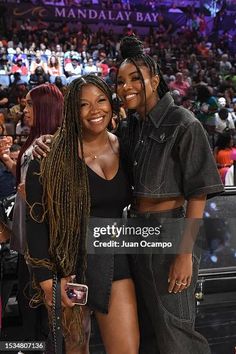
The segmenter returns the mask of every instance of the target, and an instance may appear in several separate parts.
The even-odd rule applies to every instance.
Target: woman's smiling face
[[[85,134],[87,133],[91,135],[99,134],[106,129],[111,119],[112,115],[112,108],[109,100],[105,93],[96,86],[92,84],[88,84],[83,86],[81,90],[80,101],[80,118],[83,126],[83,130]]]
[[[142,115],[145,111],[145,103],[146,105],[146,112],[148,112],[154,107],[158,100],[157,89],[159,82],[159,78],[157,75],[151,76],[149,69],[144,65],[139,67],[142,76],[141,76],[136,67],[133,63],[127,62],[125,61],[120,67],[118,72],[117,81],[117,92],[122,101],[123,101],[126,108],[135,110]],[[143,76],[144,88],[142,82],[142,78]],[[145,91],[146,93],[146,102],[145,99]]]

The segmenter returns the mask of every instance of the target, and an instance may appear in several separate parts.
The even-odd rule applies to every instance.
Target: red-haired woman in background
[[[15,203],[13,221],[13,236],[11,240],[11,248],[16,250],[19,254],[18,277],[19,281],[18,290],[18,301],[23,320],[24,336],[23,340],[39,340],[44,329],[41,323],[42,315],[42,307],[35,309],[31,309],[28,304],[29,300],[24,296],[24,290],[29,280],[29,271],[24,259],[24,254],[26,245],[25,236],[25,210],[24,185],[27,169],[32,157],[33,144],[36,138],[44,134],[54,134],[62,122],[63,106],[63,96],[58,88],[52,84],[43,84],[31,90],[26,97],[26,106],[24,110],[24,114],[28,119],[30,127],[30,133],[26,141],[22,147],[16,164],[6,152],[7,146],[0,149],[0,158],[11,172],[16,176],[18,188]],[[47,337],[47,315],[45,312],[45,334]]]

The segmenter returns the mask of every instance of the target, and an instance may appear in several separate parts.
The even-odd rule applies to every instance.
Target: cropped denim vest
[[[121,147],[132,174],[134,193],[135,196],[154,198],[171,198],[183,195],[187,199],[197,195],[204,194],[209,197],[219,193],[224,190],[206,134],[200,122],[194,117],[192,113],[182,107],[176,106],[170,93],[166,93],[163,97],[149,113],[147,119],[141,124],[137,114],[132,116],[127,123],[127,127],[122,131],[121,142]]]

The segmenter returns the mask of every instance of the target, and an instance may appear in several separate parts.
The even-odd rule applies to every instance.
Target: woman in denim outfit
[[[194,330],[195,312],[195,300],[194,293],[198,275],[199,257],[195,251],[193,240],[196,236],[194,219],[202,219],[206,198],[223,191],[223,187],[204,131],[198,120],[187,110],[174,104],[172,97],[157,65],[152,58],[144,54],[142,43],[132,36],[123,38],[121,45],[121,53],[123,58],[117,74],[117,91],[125,106],[130,112],[127,126],[122,133],[122,140],[121,145],[127,158],[127,162],[132,172],[134,190],[133,217],[140,216],[163,225],[163,235],[175,240],[180,222],[184,217],[189,221],[179,242],[179,250],[173,254],[155,253],[132,255],[132,267],[138,298],[141,332],[141,345],[140,354],[209,354],[210,350],[206,339]],[[172,223],[165,224],[168,218],[172,218]]]

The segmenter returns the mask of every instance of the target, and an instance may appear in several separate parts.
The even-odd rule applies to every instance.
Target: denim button
[[[165,133],[164,133],[160,135],[160,140],[163,141],[164,141],[165,137]]]
[[[137,161],[134,161],[134,164],[132,165],[136,166],[138,164]]]

